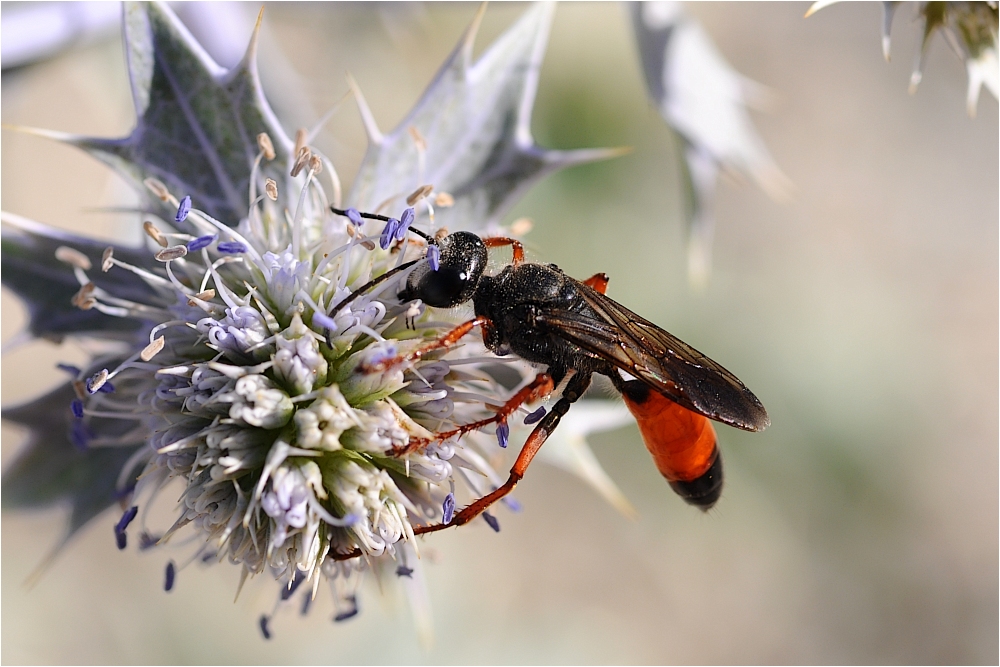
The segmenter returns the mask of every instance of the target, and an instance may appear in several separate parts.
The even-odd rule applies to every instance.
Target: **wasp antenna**
[[[356,209],[341,209],[331,206],[330,209],[334,214],[350,218],[355,214],[361,218],[385,222],[389,222],[391,218],[382,215],[371,213],[357,211]],[[422,231],[413,227],[409,227],[407,231],[413,232],[431,244],[437,245],[437,240],[433,237]]]
[[[404,270],[409,268],[421,260],[413,260],[402,264],[373,279],[361,287],[357,289],[333,307],[328,310],[330,316],[333,316],[345,306],[363,294],[382,282]]]
[[[339,209],[333,206],[330,207],[332,212],[338,215],[352,219],[354,215],[360,216],[362,218],[387,222],[390,218],[382,215],[364,212],[361,212],[351,208],[345,209]]]
[[[411,227],[407,230],[416,234],[427,241],[428,244],[433,245],[437,245],[439,240],[418,229]]]

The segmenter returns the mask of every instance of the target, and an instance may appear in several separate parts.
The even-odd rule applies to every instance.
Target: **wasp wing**
[[[762,404],[740,380],[720,365],[659,327],[584,284],[578,283],[579,292],[592,312],[548,309],[538,314],[536,322],[554,334],[615,365],[684,407],[712,419],[749,431],[757,431],[767,427],[770,421]]]

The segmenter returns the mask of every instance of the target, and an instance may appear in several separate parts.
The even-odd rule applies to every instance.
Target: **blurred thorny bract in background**
[[[777,166],[751,123],[747,106],[766,106],[770,93],[766,88],[736,72],[719,53],[698,22],[685,16],[678,2],[631,3],[634,26],[648,92],[662,116],[681,137],[687,186],[684,190],[688,231],[688,266],[690,282],[695,286],[703,288],[709,276],[714,221],[711,206],[720,169],[750,178],[777,200],[786,200],[792,185]]]
[[[770,112],[753,118],[775,161],[795,184],[795,198],[780,207],[748,188],[719,187],[713,207],[719,226],[712,279],[698,296],[688,290],[684,149],[648,106],[630,10],[617,5],[568,5],[556,10],[531,126],[537,144],[566,150],[592,146],[636,146],[631,156],[561,171],[540,182],[500,222],[534,219],[528,245],[538,261],[552,261],[577,278],[606,271],[611,296],[708,353],[753,385],[776,424],[759,438],[721,431],[729,486],[717,509],[706,517],[677,501],[656,472],[633,427],[587,437],[597,458],[639,512],[639,522],[628,523],[587,487],[552,467],[536,466],[518,490],[521,514],[497,511],[504,532],[496,536],[485,523],[421,542],[421,562],[438,637],[429,658],[441,662],[995,662],[997,611],[997,116],[993,100],[981,101],[976,122],[964,114],[967,72],[941,39],[931,40],[919,96],[911,98],[899,83],[913,64],[876,60],[880,6],[842,4],[802,21],[807,5],[685,5],[725,61],[778,95]],[[111,545],[120,514],[103,514],[68,547],[30,591],[20,585],[62,535],[63,513],[6,513],[4,518],[3,657],[9,662],[130,661],[401,662],[419,655],[410,613],[397,613],[396,573],[361,588],[361,613],[339,625],[329,594],[303,619],[292,608],[272,619],[273,641],[261,642],[257,620],[275,604],[275,584],[251,579],[233,606],[237,568],[189,566],[164,594],[164,559],[189,555],[194,546],[120,554]],[[362,6],[276,5],[267,8],[259,59],[264,88],[284,128],[310,127],[344,95],[343,70],[355,75],[379,128],[397,127],[477,11],[475,6],[401,5]],[[107,209],[136,206],[127,186],[107,169],[64,145],[5,131],[3,207],[23,216],[120,243],[140,240],[136,216]],[[120,43],[94,41],[47,61],[3,72],[3,121],[94,136],[125,136],[135,124]],[[4,404],[19,404],[64,381],[56,361],[85,365],[94,348],[33,341],[5,355]],[[184,19],[217,61],[230,68],[242,58],[258,7],[181,5]],[[367,148],[363,125],[345,104],[309,144],[334,163],[347,191]],[[493,5],[483,18],[476,58],[522,15],[524,6]],[[4,341],[9,341],[26,321],[15,298],[4,291]],[[893,53],[918,53],[920,30],[903,30],[897,14]],[[169,488],[148,520],[158,527],[176,520]],[[23,444],[23,433],[4,423],[5,469]],[[612,410],[585,412],[593,423],[619,424]],[[580,443],[588,424],[558,430]],[[138,540],[135,522],[128,530],[130,551]]]

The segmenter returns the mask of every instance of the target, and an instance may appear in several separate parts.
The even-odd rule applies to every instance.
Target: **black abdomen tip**
[[[671,488],[689,504],[699,507],[704,511],[711,509],[720,498],[723,485],[723,470],[721,453],[717,452],[716,458],[708,470],[696,479],[688,481],[670,481]]]

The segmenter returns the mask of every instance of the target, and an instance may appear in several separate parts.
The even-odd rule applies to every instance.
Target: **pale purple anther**
[[[494,516],[487,512],[482,513],[483,518],[495,532],[500,532],[500,527],[498,521]]]
[[[204,235],[190,241],[186,245],[188,252],[194,252],[200,250],[208,246],[218,238],[218,234],[214,234],[210,235]]]
[[[533,424],[541,420],[544,415],[546,414],[546,410],[545,406],[541,406],[536,410],[527,415],[524,419],[524,424],[529,425]]]
[[[508,425],[504,420],[496,426],[496,434],[500,448],[506,448],[508,444],[510,430]]]
[[[449,493],[443,502],[442,509],[442,522],[446,524],[450,523],[454,515],[456,504],[455,498],[453,493]]]
[[[180,203],[175,216],[175,222],[184,222],[189,214],[192,207],[191,196],[185,196],[180,202]]]
[[[345,213],[349,220],[357,227],[363,225],[363,220],[358,210],[352,207],[345,210]]]
[[[326,330],[333,331],[337,331],[337,326],[333,318],[321,313],[316,312],[313,316],[312,321],[314,326],[320,327]]]
[[[426,256],[431,269],[436,272],[440,267],[440,250],[436,244],[428,246]]]
[[[119,550],[123,550],[127,547],[126,529],[138,514],[138,506],[133,506],[126,510],[120,520],[114,527],[114,532],[117,545]]]
[[[399,224],[396,231],[395,237],[397,240],[401,240],[405,237],[408,230],[415,218],[415,213],[412,207],[404,210],[400,217]]]
[[[176,573],[176,566],[172,560],[168,562],[165,571],[165,576],[164,589],[166,592],[170,592],[174,585]]]
[[[387,222],[381,234],[379,244],[383,250],[388,249],[392,241],[395,237],[397,230],[400,225],[400,221],[394,218],[390,218]]]
[[[229,254],[241,254],[247,252],[248,249],[246,245],[241,242],[235,241],[229,241],[227,242],[220,242],[217,246],[218,252]]]

